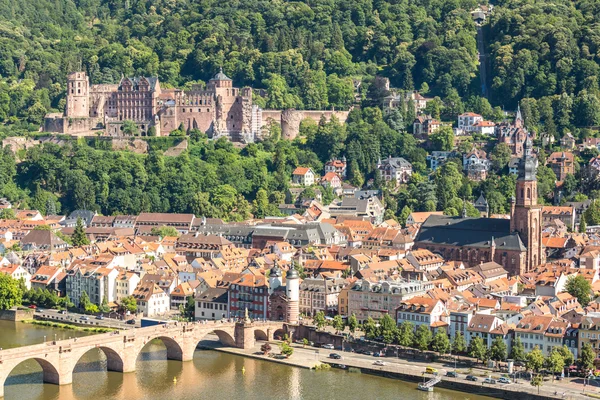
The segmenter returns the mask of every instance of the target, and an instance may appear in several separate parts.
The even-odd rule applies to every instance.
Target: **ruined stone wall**
[[[349,111],[317,110],[300,110],[288,109],[286,110],[263,110],[262,115],[263,126],[268,126],[270,119],[280,124],[282,128],[282,138],[292,140],[298,135],[300,124],[304,119],[310,119],[318,123],[323,115],[327,121],[331,120],[331,116],[335,116],[343,125],[348,117]]]

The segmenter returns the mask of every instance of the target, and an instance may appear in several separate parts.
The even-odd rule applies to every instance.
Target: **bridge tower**
[[[291,324],[298,324],[299,320],[299,274],[295,268],[290,268],[287,273],[286,278],[286,294],[288,299],[287,308],[287,314],[288,318],[287,322]]]

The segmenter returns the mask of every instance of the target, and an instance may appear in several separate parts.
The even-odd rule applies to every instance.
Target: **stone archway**
[[[225,346],[232,347],[236,347],[236,341],[234,337],[229,333],[223,330],[215,330],[214,332],[218,337],[220,342]]]
[[[285,329],[281,328],[274,331],[273,336],[275,340],[283,340],[283,339],[287,333]]]
[[[44,383],[61,384],[61,377],[58,368],[53,365],[52,363],[47,360],[40,358],[30,358],[22,361],[17,364],[12,368],[7,376],[5,381],[8,380],[14,369],[23,363],[30,360],[34,360],[38,363],[42,370],[42,377]]]
[[[162,341],[166,348],[167,356],[167,360],[174,360],[183,361],[183,350],[180,344],[173,338],[165,336],[157,336],[143,342],[143,346],[139,349],[138,356],[143,350],[151,341],[158,340]]]
[[[73,371],[84,355],[90,352],[95,350],[99,350],[103,353],[106,358],[107,362],[107,371],[126,372],[124,368],[124,361],[122,356],[118,352],[113,349],[109,347],[103,346],[98,346],[84,352],[77,358],[73,364]]]
[[[267,341],[269,340],[268,335],[264,330],[260,329],[255,329],[254,332],[254,336],[255,340],[260,341]]]

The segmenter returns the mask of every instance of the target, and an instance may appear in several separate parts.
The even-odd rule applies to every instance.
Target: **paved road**
[[[98,319],[94,316],[88,316],[84,314],[69,312],[66,314],[60,314],[59,311],[52,309],[37,309],[35,314],[39,317],[65,323],[74,323],[94,327],[101,327],[119,329],[131,329],[135,327],[140,327],[140,321],[136,319],[136,325],[131,325],[127,324],[123,321],[115,318],[115,313],[112,313],[113,318],[104,317],[104,319]],[[89,318],[88,320],[81,319],[82,317]]]
[[[341,364],[351,364],[358,363],[358,365],[366,367],[376,367],[372,364],[378,360],[384,361],[387,366],[397,367],[400,369],[405,369],[415,373],[415,367],[418,373],[424,373],[427,365],[437,369],[439,374],[443,376],[449,371],[455,371],[454,365],[410,360],[392,357],[376,357],[342,351],[311,347],[302,348],[302,345],[292,344],[295,349],[295,354],[301,354],[306,357],[314,357],[315,360],[333,362]],[[579,393],[583,392],[583,380],[565,380],[561,381],[550,382],[544,382],[541,388],[541,393],[546,393],[553,396],[556,391],[556,398],[561,398],[564,392],[564,398],[576,399],[580,397]],[[486,369],[474,368],[470,371],[466,368],[457,367],[458,380],[464,380],[468,374],[476,375],[479,379],[478,383],[483,381],[485,375],[498,377],[502,373],[490,371]],[[518,385],[520,390],[534,392],[536,389],[531,386],[529,381],[519,378],[515,383],[508,384],[512,386]],[[586,387],[585,393],[593,392],[600,393],[600,380],[591,383],[595,386],[590,385]],[[334,360],[329,358],[330,353],[336,353],[342,356],[342,360]],[[504,384],[498,383],[494,386],[500,386]],[[445,377],[442,379],[449,379]]]

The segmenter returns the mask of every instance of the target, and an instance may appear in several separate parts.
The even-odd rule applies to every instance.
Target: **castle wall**
[[[272,120],[280,124],[282,128],[282,138],[293,140],[298,134],[301,121],[305,119],[310,119],[318,123],[323,115],[329,122],[334,115],[343,125],[348,117],[349,111],[317,110],[298,110],[288,109],[286,110],[262,110],[262,116],[263,126],[267,126],[270,120]]]

